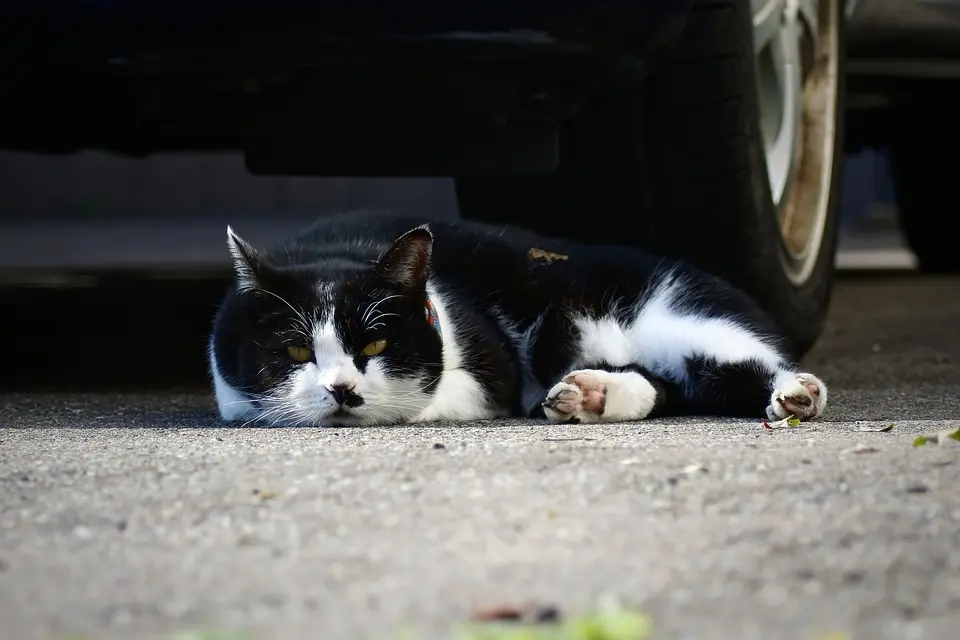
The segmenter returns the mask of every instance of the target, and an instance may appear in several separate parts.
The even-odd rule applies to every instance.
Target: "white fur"
[[[221,417],[227,421],[235,421],[252,419],[256,417],[259,412],[248,399],[229,385],[219,372],[214,354],[213,343],[211,339],[208,349],[211,376],[213,380],[215,395]]]
[[[578,370],[570,373],[549,391],[544,408],[544,412],[549,420],[555,422],[565,422],[575,417],[580,423],[617,422],[640,420],[646,418],[654,408],[657,396],[656,389],[643,375],[635,372],[611,372],[600,370]],[[583,401],[583,389],[574,381],[574,377],[587,375],[594,384],[603,385],[605,400],[603,411],[598,413],[586,410],[581,406],[570,413],[562,413],[547,405],[564,391]]]
[[[459,420],[485,419],[507,415],[494,407],[480,383],[471,376],[469,372],[463,369],[463,353],[458,343],[463,339],[457,334],[461,330],[449,315],[443,295],[435,285],[428,283],[427,288],[429,298],[432,302],[438,318],[443,348],[443,374],[431,400],[414,421],[421,422],[445,419]]]
[[[602,418],[606,422],[639,420],[647,417],[653,409],[656,401],[657,394],[656,390],[647,378],[637,372],[620,372],[614,373],[602,372],[606,374],[599,379],[606,385],[606,403]]]
[[[236,285],[239,291],[243,292],[256,288],[256,280],[255,275],[251,269],[249,264],[243,254],[244,249],[252,254],[255,253],[253,249],[235,233],[231,226],[227,225],[228,247],[230,253],[232,257],[236,278]]]

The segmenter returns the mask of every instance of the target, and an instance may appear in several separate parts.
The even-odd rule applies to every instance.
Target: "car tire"
[[[960,127],[956,122],[956,114],[943,112],[927,104],[913,109],[904,109],[896,114],[890,148],[890,157],[895,198],[898,209],[900,225],[907,243],[916,256],[919,270],[924,273],[937,274],[960,274],[960,254],[951,234],[946,234],[940,221],[943,216],[943,208],[955,200],[955,165],[942,159],[942,153],[949,153],[960,144]]]
[[[631,244],[666,256],[679,257],[731,281],[755,297],[781,327],[796,358],[808,351],[821,333],[833,285],[841,175],[843,108],[843,19],[840,0],[821,0],[820,24],[829,26],[829,57],[822,46],[815,52],[816,72],[806,82],[827,84],[830,104],[817,106],[802,88],[801,99],[811,101],[798,117],[805,123],[816,117],[815,108],[828,106],[829,115],[802,129],[803,152],[820,144],[819,167],[814,160],[801,165],[791,189],[791,216],[810,219],[804,207],[816,206],[819,213],[800,271],[790,266],[791,255],[782,236],[768,170],[762,122],[761,68],[754,50],[754,20],[750,0],[697,0],[683,33],[642,85],[612,89],[590,101],[583,111],[562,129],[560,169],[550,176],[472,177],[456,180],[459,207],[464,218],[521,225],[545,233],[592,243]]]

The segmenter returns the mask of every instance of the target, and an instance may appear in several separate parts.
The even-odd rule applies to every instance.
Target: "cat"
[[[691,415],[811,420],[820,416],[827,403],[827,386],[791,360],[772,320],[744,292],[681,261],[663,259],[630,247],[585,245],[543,237],[523,229],[463,221],[439,221],[363,210],[324,218],[297,238],[271,251],[258,250],[227,227],[234,279],[215,317],[209,348],[210,373],[220,415],[224,420],[278,426],[356,426],[519,417],[545,418],[551,422],[596,423]]]

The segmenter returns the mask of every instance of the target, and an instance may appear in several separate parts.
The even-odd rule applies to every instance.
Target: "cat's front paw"
[[[572,372],[566,376],[549,391],[543,405],[547,418],[554,422],[597,422],[604,411],[607,389],[597,374],[606,373],[601,371],[584,370]]]
[[[549,421],[564,423],[568,422],[577,423],[612,422],[644,419],[652,410],[656,401],[656,390],[644,376],[634,372],[612,372],[600,370],[577,370],[568,374],[549,391],[543,405],[544,411]]]
[[[821,415],[827,403],[827,387],[819,378],[809,373],[798,373],[795,379],[775,390],[772,394],[770,404],[767,408],[767,418],[772,419],[782,419],[792,416],[802,421],[813,419]]]

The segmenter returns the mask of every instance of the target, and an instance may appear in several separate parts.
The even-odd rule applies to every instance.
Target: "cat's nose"
[[[354,385],[342,383],[324,386],[332,396],[338,405],[357,406],[363,402],[356,402],[360,399],[358,395],[353,392]]]

